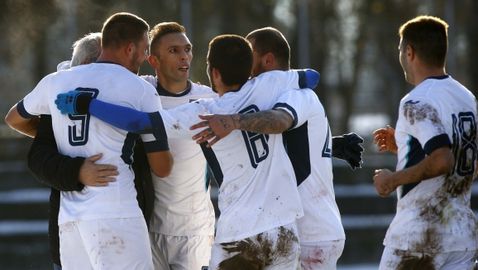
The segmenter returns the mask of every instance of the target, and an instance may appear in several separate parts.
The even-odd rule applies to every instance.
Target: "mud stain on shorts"
[[[324,259],[324,252],[321,247],[320,249],[319,247],[315,249],[305,257],[301,257],[301,264],[302,270],[311,270],[319,268],[323,264],[326,259],[325,257]]]
[[[397,267],[397,270],[434,270],[436,269],[433,263],[433,259],[431,256],[425,255],[421,256],[417,256],[403,255],[401,260]]]
[[[219,270],[233,270],[237,269],[246,270],[261,270],[268,266],[272,265],[278,259],[286,257],[291,254],[294,244],[298,244],[298,239],[295,233],[291,230],[280,226],[277,238],[271,239],[270,235],[262,233],[244,240],[221,244],[223,250],[230,254],[234,254],[233,256],[222,261],[219,265]],[[278,239],[275,242],[274,239]]]

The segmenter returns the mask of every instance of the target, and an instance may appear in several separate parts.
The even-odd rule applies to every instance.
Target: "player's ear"
[[[212,68],[212,72],[211,74],[213,79],[216,81],[220,80],[222,83],[222,77],[218,69],[216,68]]]
[[[136,47],[136,46],[133,42],[129,42],[125,47],[124,49],[124,53],[129,57],[127,58],[132,58],[130,57],[134,54]]]
[[[416,55],[415,56],[415,51],[413,47],[409,44],[407,44],[406,47],[406,55],[409,60],[413,60],[414,59]]]
[[[157,57],[151,54],[147,57],[148,62],[153,69],[156,69],[159,63],[158,64],[158,60]]]
[[[266,67],[274,66],[275,62],[275,57],[272,52],[268,52],[262,56],[262,65]]]

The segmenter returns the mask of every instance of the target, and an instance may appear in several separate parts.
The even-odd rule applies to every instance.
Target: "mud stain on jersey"
[[[446,177],[445,182],[445,186],[446,190],[452,197],[456,197],[465,193],[469,191],[471,187],[473,180],[472,174],[464,177],[460,177],[455,175],[452,176],[450,176]]]
[[[263,233],[259,234],[256,236],[245,239],[244,240],[221,244],[224,251],[230,254],[234,254],[233,256],[222,261],[219,265],[219,270],[233,270],[237,269],[246,270],[261,270],[268,266],[273,265],[276,260],[289,256],[293,250],[293,246],[298,244],[298,238],[294,232],[281,226],[276,241],[272,240],[270,236]]]
[[[416,122],[423,121],[427,119],[438,129],[439,133],[445,133],[445,130],[440,118],[436,109],[430,105],[425,103],[415,102],[411,100],[403,104],[404,114],[405,118],[409,121],[412,126]]]

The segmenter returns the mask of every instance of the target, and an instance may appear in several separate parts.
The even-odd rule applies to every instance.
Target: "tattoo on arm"
[[[291,127],[293,123],[293,118],[288,113],[283,110],[277,109],[262,111],[254,113],[243,114],[239,114],[233,117],[235,126],[242,130],[258,133],[269,134],[277,134],[281,133],[285,131]]]

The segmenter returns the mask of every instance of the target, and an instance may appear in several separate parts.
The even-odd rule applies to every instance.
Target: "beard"
[[[139,74],[140,67],[143,61],[140,60],[140,56],[138,52],[136,51],[133,56],[131,60],[130,58],[129,65],[129,70],[135,74]]]

